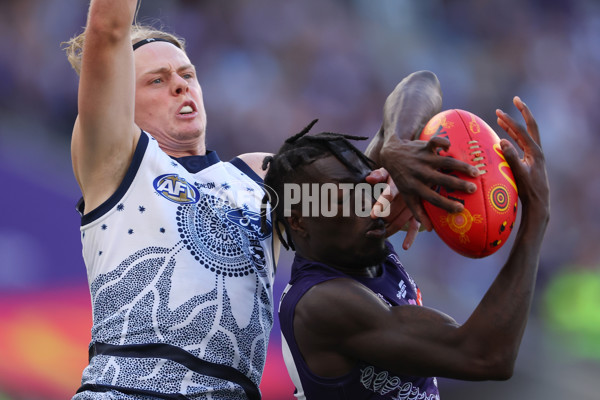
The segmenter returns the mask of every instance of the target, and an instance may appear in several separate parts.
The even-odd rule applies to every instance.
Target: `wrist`
[[[524,206],[522,212],[522,218],[518,233],[518,237],[531,245],[536,243],[540,245],[543,240],[549,221],[549,211],[547,207],[530,207]]]
[[[391,165],[397,164],[399,159],[403,159],[403,153],[405,153],[405,147],[410,140],[401,138],[395,135],[386,138],[384,143],[379,153],[379,162],[381,166],[385,168],[389,171]]]
[[[549,223],[550,215],[549,208],[542,206],[534,207],[522,205],[522,209],[523,207],[522,213],[523,211],[522,223],[527,224],[545,229]]]

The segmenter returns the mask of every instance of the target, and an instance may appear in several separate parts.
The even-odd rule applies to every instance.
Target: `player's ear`
[[[288,224],[293,233],[302,237],[306,237],[307,235],[305,220],[302,215],[300,211],[296,209],[291,209],[291,216],[286,218]]]

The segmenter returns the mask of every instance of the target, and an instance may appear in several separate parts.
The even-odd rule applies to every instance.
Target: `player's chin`
[[[381,237],[379,238],[370,238],[361,249],[360,253],[360,257],[363,261],[363,263],[373,264],[377,264],[382,262],[386,258],[387,254],[387,250],[385,244],[385,237]]]

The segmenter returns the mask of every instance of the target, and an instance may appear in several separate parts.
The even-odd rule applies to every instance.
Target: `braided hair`
[[[266,231],[267,204],[271,204],[271,215],[273,225],[281,242],[286,249],[295,249],[291,238],[289,225],[284,217],[284,207],[277,207],[277,199],[283,198],[284,184],[296,182],[301,173],[301,168],[319,159],[333,155],[348,168],[353,171],[360,172],[360,168],[346,158],[343,153],[349,151],[354,152],[367,166],[374,167],[375,163],[348,141],[351,140],[367,140],[367,137],[347,135],[338,133],[324,132],[309,136],[307,134],[319,119],[315,119],[300,132],[287,139],[276,154],[263,158],[262,170],[268,170],[264,180],[265,195],[263,198],[261,208],[261,230]],[[283,237],[279,224],[283,224],[287,241]]]

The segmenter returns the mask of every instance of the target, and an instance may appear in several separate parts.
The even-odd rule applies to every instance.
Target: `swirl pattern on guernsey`
[[[222,163],[213,152],[211,161],[198,172],[191,173],[164,154],[151,138],[141,157],[132,163],[137,172],[126,189],[117,191],[118,201],[107,201],[110,206],[81,228],[93,310],[92,343],[104,343],[115,346],[165,344],[183,349],[194,358],[237,370],[258,387],[264,366],[270,330],[273,323],[272,283],[274,275],[271,232],[263,233],[257,229],[262,189],[256,179],[230,163]],[[91,357],[90,363],[83,373],[82,384],[131,388],[165,394],[179,393],[195,399],[247,399],[244,389],[236,381],[199,373],[176,361],[153,355],[150,351],[142,357],[96,354]],[[164,174],[167,168],[178,181],[193,185],[198,198],[181,203],[161,195],[151,183]],[[84,391],[74,396],[76,400],[101,398],[102,393]],[[116,398],[130,399],[147,398],[141,395],[114,392]]]

